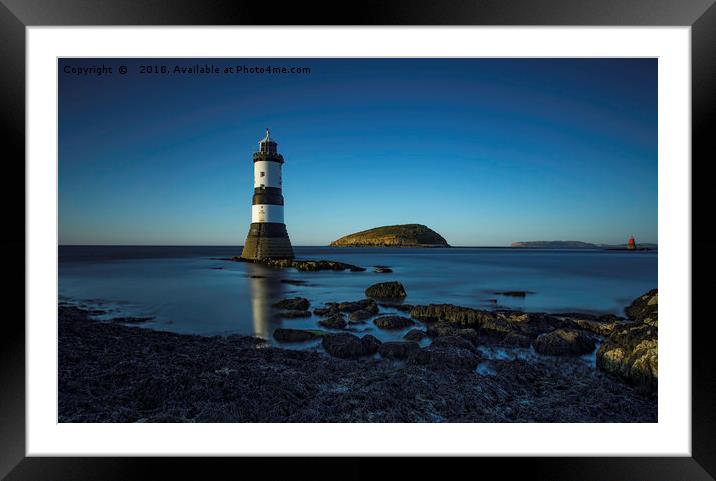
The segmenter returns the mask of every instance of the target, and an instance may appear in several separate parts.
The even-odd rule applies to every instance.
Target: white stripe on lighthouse
[[[283,205],[262,204],[252,205],[252,223],[284,223]]]
[[[254,163],[255,171],[255,182],[254,187],[268,187],[281,188],[281,165],[279,162],[271,161],[258,161]]]

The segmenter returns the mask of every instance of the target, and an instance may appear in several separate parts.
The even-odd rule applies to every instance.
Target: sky
[[[617,244],[634,235],[638,242],[657,242],[657,59],[266,59],[60,59],[58,73],[59,113],[59,239],[61,244],[243,245],[250,224],[253,187],[253,155],[268,126],[284,157],[283,186],[286,225],[293,245],[325,245],[342,235],[382,225],[420,223],[434,229],[455,246],[504,246],[516,241],[567,240]],[[310,67],[310,73],[246,73],[246,67]],[[208,64],[220,69],[220,73],[174,73],[174,69]],[[82,68],[110,66],[113,73],[94,74]],[[141,66],[159,67],[160,73],[140,73]],[[241,65],[241,74],[223,69]]]

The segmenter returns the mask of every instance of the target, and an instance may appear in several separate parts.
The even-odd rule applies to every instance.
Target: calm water
[[[653,252],[633,252],[578,250],[526,250],[475,248],[438,249],[404,249],[295,247],[297,258],[337,260],[369,268],[366,272],[301,272],[269,269],[258,265],[217,260],[211,257],[231,257],[240,253],[241,247],[209,247],[61,246],[59,250],[59,298],[111,310],[110,316],[127,315],[155,316],[144,326],[184,333],[215,334],[239,333],[269,338],[276,327],[315,328],[318,318],[280,320],[269,305],[282,298],[300,296],[310,299],[312,309],[326,302],[364,299],[364,289],[375,282],[397,280],[403,283],[408,293],[405,303],[450,303],[484,309],[499,307],[532,311],[560,312],[573,311],[622,314],[625,306],[634,298],[657,285],[657,254]],[[386,333],[368,323],[357,330],[386,339],[402,337],[405,331]],[[523,299],[494,295],[495,290],[525,290],[535,292]],[[373,265],[385,265],[394,269],[392,274],[372,273]],[[290,285],[285,280],[307,281],[305,285]]]

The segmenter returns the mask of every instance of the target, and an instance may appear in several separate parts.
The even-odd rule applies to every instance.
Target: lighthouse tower
[[[246,241],[241,255],[243,259],[255,260],[289,258],[293,258],[294,254],[284,222],[284,200],[282,194],[282,166],[284,162],[283,156],[277,152],[277,142],[270,137],[270,131],[266,128],[266,136],[259,143],[259,150],[253,154],[254,170],[254,192],[252,206],[252,221]]]

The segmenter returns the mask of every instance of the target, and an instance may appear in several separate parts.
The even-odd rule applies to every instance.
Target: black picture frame
[[[1,102],[0,114],[4,134],[4,182],[15,187],[0,189],[5,221],[2,243],[6,262],[21,278],[6,275],[6,306],[15,306],[6,315],[0,333],[0,478],[11,480],[46,480],[153,479],[168,476],[184,479],[217,478],[218,469],[247,469],[248,460],[239,458],[81,458],[25,457],[25,348],[24,303],[21,308],[19,298],[25,298],[25,211],[19,208],[19,197],[24,199],[25,159],[25,28],[31,26],[138,25],[466,25],[691,26],[692,106],[692,255],[698,253],[698,262],[692,264],[692,457],[611,457],[481,458],[466,460],[477,475],[486,474],[485,468],[509,477],[517,474],[537,479],[564,480],[716,480],[716,380],[713,355],[714,321],[705,312],[705,299],[714,283],[707,275],[713,266],[708,224],[694,222],[711,207],[703,184],[710,181],[704,170],[716,151],[716,135],[706,129],[716,118],[716,7],[712,0],[455,0],[441,4],[429,0],[316,2],[254,2],[223,0],[0,0],[0,28]],[[324,463],[341,463],[340,467],[320,465],[313,459],[278,460],[265,458],[251,461],[254,468],[272,470],[288,467],[293,472],[310,472],[312,477],[372,477],[378,472],[375,460],[351,459],[346,463],[334,458]],[[445,473],[435,460],[415,459],[408,463],[411,471]],[[450,460],[452,473],[459,468]]]

